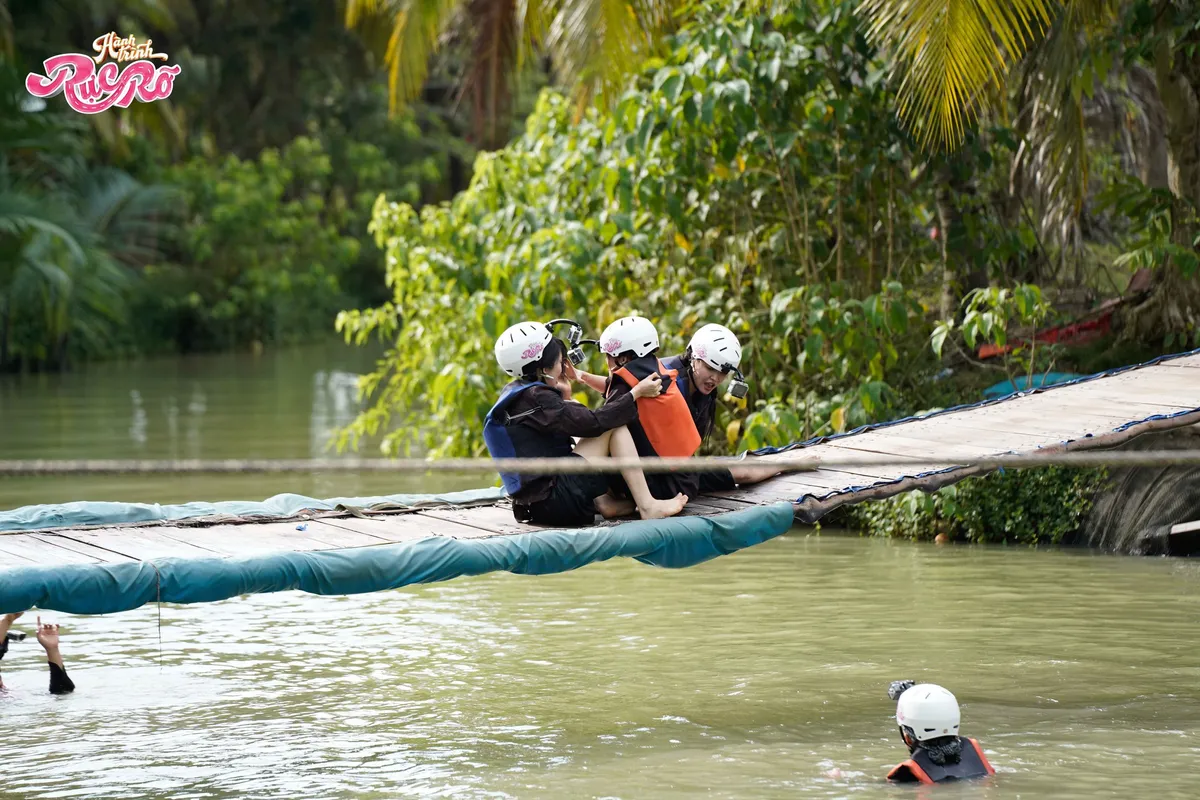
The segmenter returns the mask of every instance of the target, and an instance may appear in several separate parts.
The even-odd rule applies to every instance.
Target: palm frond
[[[900,76],[898,112],[926,145],[954,146],[962,141],[967,126],[976,119],[987,88],[1001,84],[1009,69],[1042,34],[1061,8],[1055,0],[863,0],[858,11],[868,18],[868,38],[892,53],[893,73]],[[1080,18],[1086,16],[1084,0],[1075,0]]]
[[[585,95],[615,88],[653,49],[672,26],[677,3],[671,0],[629,0],[564,0],[549,29],[547,44],[566,84],[573,85]]]
[[[178,189],[166,186],[143,185],[121,170],[99,169],[89,174],[76,188],[81,221],[94,233],[96,238],[114,259],[130,267],[140,267],[161,257],[163,244],[177,233],[183,199]]]
[[[85,251],[86,240],[73,227],[70,221],[53,212],[55,198],[38,198],[11,191],[0,191],[0,237],[6,234],[13,237],[22,237],[28,234],[42,234],[59,242],[72,258],[82,261],[86,258]]]
[[[1092,135],[1098,124],[1098,113],[1121,113],[1108,106],[1121,102],[1106,86],[1109,74],[1095,74],[1097,55],[1088,40],[1096,40],[1096,48],[1108,47],[1094,35],[1097,25],[1105,23],[1114,3],[1090,2],[1086,14],[1081,10],[1082,0],[1074,0],[1052,25],[1045,39],[1034,47],[1026,57],[1021,84],[1016,100],[1019,109],[1016,127],[1023,137],[1012,166],[1010,189],[1016,190],[1018,183],[1033,187],[1039,200],[1041,233],[1067,250],[1079,249],[1083,240],[1080,224],[1090,191]]]
[[[1082,94],[1074,89],[1084,45],[1078,32],[1064,17],[1057,20],[1044,41],[1031,51],[1026,67],[1027,72],[1017,101],[1019,108],[1018,129],[1024,134],[1013,162],[1010,187],[1015,189],[1018,182],[1030,185],[1040,200],[1040,225],[1043,234],[1067,249],[1072,249],[1079,243],[1078,224],[1087,197],[1089,174],[1088,145]]]
[[[7,5],[7,0],[0,0],[0,54],[11,58],[15,52],[14,45],[14,29],[12,17]]]
[[[347,0],[345,14],[346,24],[363,32],[366,40],[376,48],[384,46],[383,58],[388,68],[389,80],[389,102],[393,111],[400,109],[420,94],[427,76],[429,59],[438,49],[439,39],[446,24],[460,4],[462,0]],[[384,20],[389,21],[385,45],[381,37]]]

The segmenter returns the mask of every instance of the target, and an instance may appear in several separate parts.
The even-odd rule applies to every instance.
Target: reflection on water
[[[1200,579],[1195,563],[1015,549],[927,546],[799,533],[692,569],[670,571],[619,560],[556,576],[491,575],[367,596],[325,598],[289,593],[163,610],[161,667],[154,607],[97,619],[51,615],[67,624],[66,652],[78,692],[68,698],[51,698],[35,648],[15,646],[4,664],[14,695],[0,703],[0,740],[7,745],[0,797],[396,798],[401,797],[532,798],[762,797],[977,798],[1194,797],[1200,650],[1194,646]],[[942,682],[959,695],[966,733],[980,738],[1000,774],[989,783],[937,788],[936,795],[884,784],[882,776],[903,754],[885,692],[889,681],[904,677]]]
[[[0,377],[0,458],[80,459],[85,458],[298,458],[338,456],[330,447],[330,436],[353,419],[358,410],[357,377],[374,367],[376,353],[335,343],[327,345],[271,351],[261,355],[231,354],[94,365],[73,373]],[[355,475],[331,473],[306,476],[190,476],[0,479],[0,508],[84,499],[174,503],[196,500],[261,499],[284,491],[322,497],[433,491],[486,485],[494,476]],[[358,455],[377,456],[376,442],[366,442]]]

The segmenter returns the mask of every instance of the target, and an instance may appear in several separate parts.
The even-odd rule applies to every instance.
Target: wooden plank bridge
[[[1069,384],[833,437],[787,451],[779,458],[841,458],[866,455],[895,457],[896,466],[833,468],[784,475],[758,485],[695,499],[683,513],[690,515],[713,515],[779,501],[792,501],[798,521],[811,522],[843,504],[879,499],[914,489],[933,490],[981,472],[981,467],[961,467],[954,459],[1115,447],[1140,434],[1200,423],[1200,355],[1193,352]],[[170,558],[246,557],[284,551],[320,551],[413,541],[429,537],[480,538],[540,530],[515,521],[505,502],[375,513],[317,512],[286,521],[228,523],[199,519],[103,527],[51,529],[0,533],[0,568],[148,561]]]

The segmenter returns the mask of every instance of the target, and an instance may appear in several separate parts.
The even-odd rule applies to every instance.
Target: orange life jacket
[[[662,380],[664,391],[655,397],[637,399],[638,421],[658,457],[692,457],[700,447],[701,439],[694,422],[686,399],[680,391],[676,383],[677,371],[668,369],[659,359],[644,357],[630,362],[613,373],[632,388],[656,369]]]
[[[959,762],[952,764],[937,765],[928,756],[924,750],[918,747],[913,753],[911,758],[894,767],[887,776],[888,780],[907,782],[915,781],[924,784],[932,784],[948,780],[970,779],[994,774],[995,770],[990,764],[977,740],[962,736],[964,742],[969,743],[970,748],[964,747]]]

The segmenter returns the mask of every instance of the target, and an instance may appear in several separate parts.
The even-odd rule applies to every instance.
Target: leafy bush
[[[441,171],[433,158],[414,159],[401,166],[374,144],[338,139],[330,149],[319,139],[300,136],[281,151],[266,149],[255,160],[196,158],[166,171],[165,179],[185,191],[191,210],[180,247],[172,261],[147,267],[144,287],[136,302],[142,333],[138,339],[186,351],[228,348],[252,342],[290,342],[326,334],[340,308],[372,296],[368,293],[382,282],[381,254],[365,236],[368,218],[377,196],[385,187],[414,204],[421,200],[423,180],[436,181]]]
[[[1105,470],[1080,470],[1061,467],[1048,467],[1039,469],[1005,470],[966,480],[931,494],[914,491],[882,501],[862,504],[847,509],[844,516],[853,525],[872,535],[914,539],[931,539],[941,533],[975,542],[1003,542],[1029,544],[1059,544],[1070,540],[1089,511],[1106,477]]]
[[[378,370],[363,383],[370,406],[342,436],[342,445],[382,432],[385,453],[418,447],[437,455],[481,454],[481,421],[504,380],[491,357],[495,336],[515,321],[566,316],[585,321],[593,332],[632,310],[654,318],[667,353],[681,349],[689,334],[706,321],[722,321],[736,331],[747,346],[743,364],[754,386],[748,404],[726,407],[719,419],[729,446],[757,444],[891,415],[905,386],[933,365],[921,298],[904,283],[919,278],[938,250],[925,231],[936,176],[913,169],[881,85],[882,70],[850,15],[797,3],[757,17],[736,3],[696,6],[666,59],[653,61],[609,112],[578,109],[556,92],[542,92],[523,137],[503,150],[478,156],[471,187],[449,203],[416,211],[408,202],[379,202],[371,227],[385,253],[391,302],[339,315],[338,327],[350,341],[380,337],[389,348]]]

